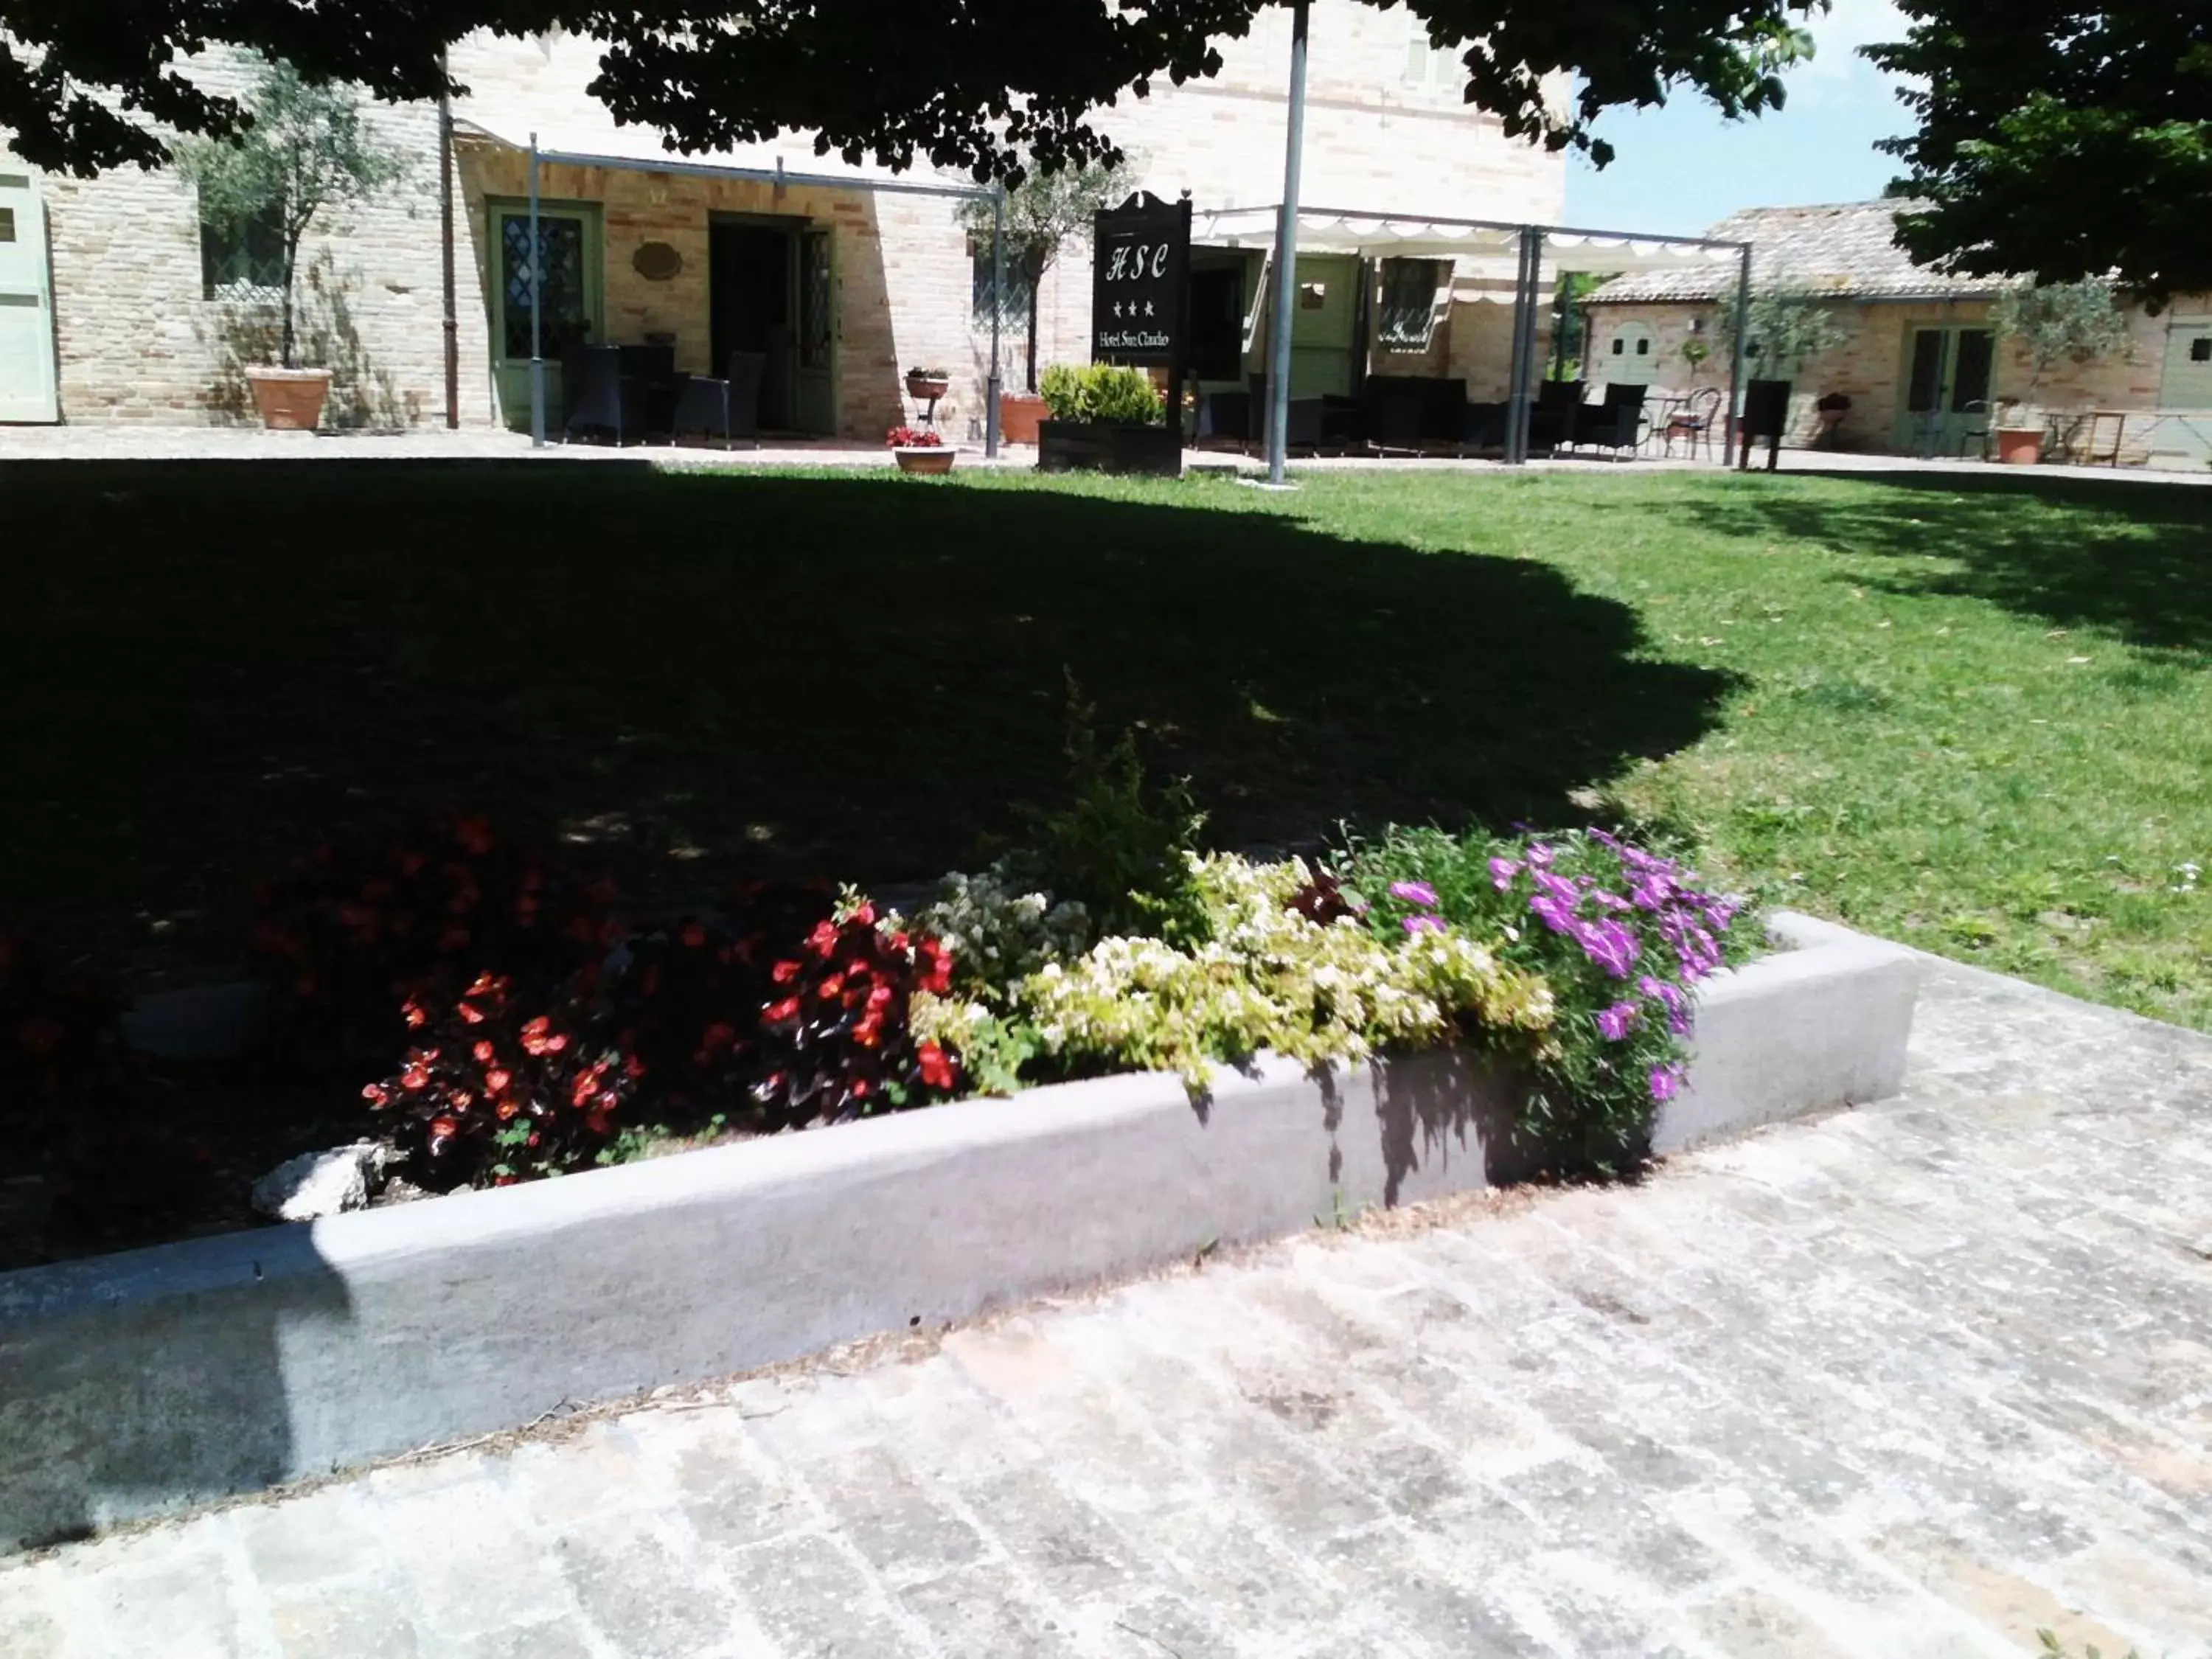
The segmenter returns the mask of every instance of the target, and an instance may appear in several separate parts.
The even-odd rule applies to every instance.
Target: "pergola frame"
[[[541,171],[545,164],[766,183],[780,187],[814,188],[963,200],[989,200],[993,209],[994,301],[991,324],[991,367],[987,383],[986,457],[995,459],[1000,446],[1001,317],[997,298],[1004,291],[1006,198],[1003,185],[963,185],[902,179],[808,173],[785,170],[779,157],[774,169],[669,157],[640,158],[541,148],[535,131],[527,143],[530,250],[532,355],[530,373],[532,447],[544,447],[546,435],[545,363],[542,355],[542,272],[539,267]],[[478,126],[475,130],[513,148],[512,143]]]
[[[1209,210],[1211,216],[1272,215],[1277,228],[1270,254],[1278,261],[1270,328],[1271,358],[1277,367],[1267,385],[1270,477],[1280,483],[1286,458],[1283,453],[1287,431],[1289,345],[1296,322],[1287,297],[1293,294],[1297,217],[1371,223],[1421,225],[1449,231],[1490,232],[1516,239],[1517,257],[1505,463],[1525,465],[1538,374],[1534,337],[1546,244],[1551,237],[1698,248],[1736,254],[1738,316],[1745,315],[1751,289],[1753,245],[1747,241],[1395,212],[1316,207],[1287,203]],[[1746,359],[1746,329],[1739,324],[1733,345],[1722,464],[1734,464]],[[1355,248],[1355,258],[1393,257],[1391,247]],[[1455,257],[1448,247],[1424,257]],[[1288,260],[1282,256],[1286,241],[1291,251]]]

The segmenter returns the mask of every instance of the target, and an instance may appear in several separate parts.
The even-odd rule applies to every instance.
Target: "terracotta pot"
[[[287,369],[270,368],[248,368],[245,372],[266,429],[313,431],[318,428],[331,384],[331,372],[326,369]]]
[[[1042,398],[1033,393],[1003,392],[1000,398],[1000,434],[1003,441],[1033,446],[1038,442],[1038,425],[1044,416],[1046,406]]]
[[[921,475],[941,475],[949,473],[953,470],[957,451],[948,446],[896,447],[892,452],[900,470],[904,473]]]
[[[906,380],[906,387],[909,397],[917,400],[939,399],[947,395],[950,386],[950,376],[933,376],[909,374]]]
[[[2000,464],[2029,465],[2039,464],[2045,434],[2040,427],[1997,427],[1995,431],[1995,457]]]

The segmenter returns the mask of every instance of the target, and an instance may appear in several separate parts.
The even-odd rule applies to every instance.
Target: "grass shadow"
[[[1817,473],[1856,485],[1847,498],[1773,488],[1702,493],[1670,507],[1698,527],[1741,538],[1790,538],[1855,554],[1931,562],[1922,568],[1899,567],[1877,584],[1900,595],[1971,597],[2054,626],[2100,628],[2139,647],[2191,654],[2212,665],[2212,489],[2131,479],[2106,481],[2041,477],[2030,472],[1932,472]]]
[[[48,937],[147,975],[234,957],[250,884],[316,842],[447,805],[485,810],[520,834],[561,833],[617,848],[639,908],[706,897],[741,871],[808,871],[884,883],[924,878],[986,855],[1061,787],[1065,672],[1075,674],[1107,730],[1140,723],[1159,768],[1188,775],[1223,845],[1306,844],[1340,821],[1548,822],[1575,815],[1570,797],[1705,733],[1732,683],[1720,672],[1653,659],[1633,612],[1534,562],[1340,538],[1212,484],[1134,489],[936,485],[889,477],[677,475],[623,467],[362,462],[25,465],[0,475],[20,538],[0,637],[0,675],[13,715],[0,739],[15,805],[0,830],[6,897]]]

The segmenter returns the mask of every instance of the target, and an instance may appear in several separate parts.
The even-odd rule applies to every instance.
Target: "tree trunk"
[[[1026,359],[1026,391],[1032,394],[1036,392],[1038,385],[1039,300],[1036,283],[1033,280],[1030,285],[1027,312]]]
[[[280,357],[281,366],[288,370],[296,368],[295,303],[296,270],[299,245],[296,239],[287,242],[283,261],[281,310],[282,321]]]

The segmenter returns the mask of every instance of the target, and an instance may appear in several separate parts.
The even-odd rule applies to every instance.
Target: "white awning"
[[[609,124],[544,129],[535,131],[536,147],[546,162],[623,170],[788,181],[793,184],[908,194],[976,196],[988,193],[974,184],[921,167],[901,173],[874,163],[852,164],[836,155],[816,155],[807,133],[784,133],[773,141],[715,152],[689,155],[667,149],[657,128]],[[532,148],[532,134],[520,116],[479,110],[455,116],[456,135],[522,152]]]
[[[1735,244],[1498,223],[1488,224],[1407,216],[1302,210],[1297,216],[1297,247],[1300,253],[1352,255],[1370,258],[1431,258],[1462,261],[1462,298],[1481,297],[1512,303],[1521,236],[1526,228],[1541,232],[1547,275],[1559,270],[1588,270],[1609,273],[1733,265],[1741,253]],[[1269,250],[1274,246],[1278,210],[1271,206],[1201,212],[1194,218],[1194,246]],[[1476,279],[1472,293],[1464,279],[1471,274]]]

